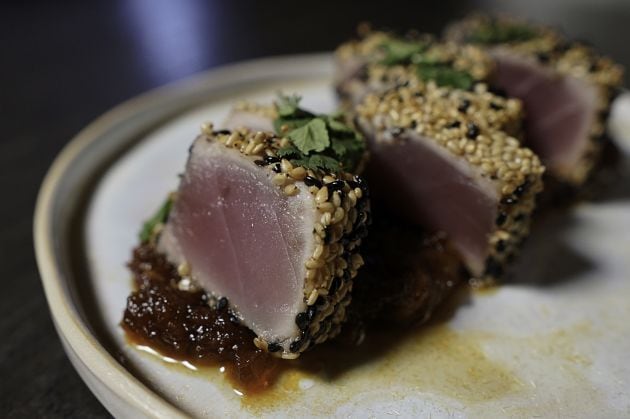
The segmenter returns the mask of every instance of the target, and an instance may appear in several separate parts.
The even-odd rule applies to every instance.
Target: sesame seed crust
[[[352,41],[340,46],[336,53],[338,68],[343,67],[346,61],[364,62],[363,76],[337,81],[337,91],[343,99],[355,104],[364,98],[365,93],[378,93],[383,94],[398,87],[406,95],[422,96],[435,94],[437,90],[434,82],[420,79],[414,65],[385,65],[380,63],[382,55],[380,47],[391,35],[381,32],[373,32],[360,41]],[[495,124],[511,135],[519,137],[522,131],[523,107],[519,100],[496,95],[490,92],[485,82],[494,70],[494,66],[490,57],[481,48],[470,45],[458,45],[452,42],[432,42],[426,54],[437,61],[447,63],[455,69],[465,71],[472,75],[476,82],[471,93],[467,95],[464,91],[459,95],[462,101],[453,108],[465,113],[483,112],[487,116],[488,123]],[[438,94],[448,95],[449,89],[441,89]],[[469,107],[471,99],[473,106]]]
[[[288,139],[269,132],[252,131],[243,127],[233,130],[214,131],[212,124],[206,123],[201,126],[202,136],[208,141],[215,142],[238,151],[255,165],[269,172],[272,181],[288,198],[303,193],[310,193],[313,198],[317,220],[314,227],[313,238],[315,245],[313,253],[305,262],[306,274],[304,281],[304,302],[307,308],[296,316],[296,324],[299,329],[299,336],[289,341],[281,342],[269,342],[259,336],[253,341],[256,346],[282,358],[293,359],[305,350],[337,335],[346,317],[346,308],[350,302],[353,280],[363,263],[359,250],[360,241],[367,235],[367,229],[370,219],[369,191],[363,179],[348,172],[335,173],[324,170],[314,170],[292,164],[289,160],[278,157],[277,152],[288,145]],[[252,105],[243,105],[239,109],[253,111]],[[271,108],[262,106],[257,111]],[[306,188],[297,188],[301,182]]]
[[[483,281],[498,279],[503,271],[503,266],[529,231],[530,215],[535,206],[535,197],[543,189],[542,176],[544,169],[538,157],[529,149],[521,146],[519,141],[501,130],[502,121],[487,107],[477,103],[485,101],[483,92],[470,92],[440,87],[428,82],[423,93],[417,96],[409,86],[393,89],[383,94],[370,94],[355,108],[357,124],[367,137],[383,145],[393,146],[403,141],[415,141],[422,137],[437,144],[449,152],[453,157],[464,160],[481,177],[490,180],[496,187],[499,198],[497,211],[498,217],[488,241],[488,256],[484,274],[476,280]],[[458,112],[458,104],[465,100],[469,105],[466,112]]]
[[[623,84],[623,68],[608,57],[600,55],[591,47],[582,42],[568,41],[558,32],[548,27],[530,24],[517,19],[503,16],[493,17],[482,15],[473,15],[450,26],[445,33],[446,38],[455,42],[467,42],[471,34],[491,24],[525,26],[536,34],[529,39],[505,43],[484,45],[488,48],[517,54],[556,72],[561,75],[574,77],[595,87],[597,94],[597,100],[594,118],[589,130],[589,141],[578,162],[567,172],[557,174],[562,180],[576,187],[586,182],[602,154],[606,119],[610,104]]]
[[[450,63],[455,69],[466,71],[476,80],[485,80],[493,68],[492,60],[482,49],[471,45],[462,46],[452,42],[439,42],[429,36],[423,36],[417,41],[428,43],[428,48],[422,54],[432,60]],[[351,59],[359,59],[371,63],[378,63],[383,57],[382,45],[396,37],[385,32],[370,32],[361,39],[348,42],[338,47],[335,54],[337,60],[343,61]]]

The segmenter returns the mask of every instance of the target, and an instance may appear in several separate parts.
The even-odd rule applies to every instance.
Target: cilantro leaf
[[[334,152],[338,157],[343,158],[346,153],[348,149],[344,141],[336,138],[331,142],[331,146]]]
[[[415,41],[410,41],[392,38],[384,42],[381,47],[385,54],[381,61],[381,64],[388,65],[405,64],[411,61],[414,55],[423,52],[426,48],[426,43]]]
[[[153,216],[143,224],[143,226],[139,234],[140,242],[145,243],[150,240],[157,225],[166,222],[170,213],[172,206],[173,200],[170,195],[167,199]]]
[[[280,149],[276,152],[277,156],[281,158],[285,158],[298,157],[302,155],[302,154],[295,146],[291,145],[288,146]]]
[[[289,132],[287,136],[293,143],[303,154],[307,154],[313,151],[320,152],[327,148],[330,144],[329,135],[324,120],[320,118],[314,118],[306,124]]]
[[[354,130],[344,123],[340,121],[336,118],[332,116],[326,116],[326,122],[327,126],[330,130],[335,131],[341,133],[352,133],[355,131]]]
[[[302,99],[300,95],[295,94],[288,96],[280,93],[278,99],[276,103],[277,112],[280,117],[287,117],[292,115],[296,113],[299,108],[299,103]]]
[[[417,66],[417,71],[418,77],[425,81],[434,80],[438,86],[447,86],[464,90],[469,89],[473,84],[474,80],[470,74],[466,72],[454,69],[450,65],[437,63],[433,64],[426,63]]]
[[[281,128],[286,125],[289,131],[299,128],[305,125],[311,121],[313,117],[304,117],[302,118],[293,119],[287,118],[279,118],[274,120],[273,124],[275,132],[279,135],[284,135]]]
[[[307,167],[311,168],[311,169],[315,168],[319,168],[325,170],[333,172],[338,172],[340,169],[340,162],[333,158],[321,154],[317,154],[309,157]]]
[[[355,170],[362,157],[365,150],[365,145],[362,137],[350,126],[344,123],[343,113],[325,114],[317,115],[298,107],[300,99],[294,95],[292,99],[282,95],[276,103],[276,109],[279,115],[273,122],[276,134],[287,137],[291,143],[276,152],[278,157],[287,159],[293,164],[315,171],[339,172],[341,170]]]
[[[530,40],[537,36],[535,29],[522,24],[492,21],[480,27],[466,38],[470,42],[485,44],[495,44],[515,42],[522,42]]]

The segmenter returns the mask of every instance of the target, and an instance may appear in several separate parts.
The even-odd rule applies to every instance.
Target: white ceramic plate
[[[570,212],[551,218],[530,241],[517,282],[489,293],[471,295],[449,320],[404,336],[337,352],[328,348],[312,356],[319,367],[307,370],[296,368],[285,373],[273,389],[258,397],[241,397],[216,370],[200,370],[128,345],[118,325],[132,284],[125,264],[136,241],[138,227],[176,184],[187,155],[187,149],[203,121],[221,121],[232,103],[238,99],[271,100],[279,89],[304,94],[304,106],[326,112],[336,107],[331,85],[332,62],[328,55],[309,55],[260,60],[222,68],[139,97],[102,116],[77,136],[57,159],[43,184],[36,211],[35,230],[37,258],[53,318],[70,359],[92,391],[112,414],[119,417],[236,416],[340,416],[365,417],[389,415],[435,417],[630,417],[630,190],[622,183],[610,201],[581,205]]]

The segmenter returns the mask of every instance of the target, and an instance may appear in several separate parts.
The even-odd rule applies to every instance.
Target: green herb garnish
[[[385,55],[381,60],[381,64],[388,65],[407,64],[412,61],[415,56],[426,50],[427,44],[423,42],[415,41],[408,41],[400,39],[391,38],[382,44],[381,43],[381,48]]]
[[[418,77],[425,81],[433,80],[439,86],[446,86],[466,90],[470,88],[474,82],[473,77],[468,73],[464,71],[454,69],[451,64],[445,62],[441,62],[427,56],[426,51],[429,45],[425,42],[417,41],[409,41],[392,38],[383,43],[381,47],[386,55],[379,63],[386,65],[411,64],[415,66]]]
[[[351,171],[355,170],[365,151],[365,144],[361,135],[343,122],[342,114],[316,115],[299,107],[300,98],[296,96],[287,96],[281,95],[275,105],[279,115],[274,121],[274,128],[277,134],[286,136],[292,144],[277,151],[279,157],[288,159],[292,164],[302,166],[312,170],[322,170],[336,172],[343,170]]]
[[[299,95],[295,95],[288,96],[280,94],[278,100],[276,104],[277,111],[280,117],[284,117],[293,115],[298,109],[301,98]]]
[[[530,40],[537,36],[536,30],[526,25],[502,22],[499,22],[492,20],[467,36],[467,40],[470,42],[484,44],[495,44],[517,42],[522,42]]]
[[[289,132],[287,136],[300,151],[304,154],[308,154],[312,151],[320,152],[326,149],[330,145],[330,141],[326,124],[322,118],[313,118],[307,123],[298,128],[296,128]]]
[[[441,63],[436,63],[432,64],[426,63],[417,65],[417,73],[418,77],[425,81],[432,80],[439,86],[446,86],[464,90],[468,90],[473,84],[474,80],[470,74],[466,72],[454,69],[452,66]]]
[[[148,242],[152,237],[156,227],[159,224],[165,223],[167,221],[170,211],[172,207],[173,201],[172,197],[170,195],[167,199],[153,216],[143,224],[143,226],[139,234],[140,241],[144,243]]]

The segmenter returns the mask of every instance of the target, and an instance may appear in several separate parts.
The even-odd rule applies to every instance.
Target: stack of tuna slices
[[[364,33],[361,39],[341,45],[336,52],[336,88],[344,104],[345,116],[319,115],[300,108],[298,97],[282,97],[272,106],[246,103],[236,106],[219,131],[207,123],[193,145],[180,186],[159,213],[145,227],[142,238],[176,266],[181,277],[208,293],[211,303],[226,297],[235,316],[256,334],[255,346],[283,358],[294,358],[307,349],[336,336],[347,318],[390,316],[398,321],[424,321],[457,283],[466,279],[484,283],[500,279],[528,233],[538,195],[548,181],[579,188],[597,168],[603,146],[604,118],[622,76],[621,68],[582,45],[568,43],[553,31],[507,20],[473,17],[450,27],[445,42],[426,35],[403,39],[383,32]],[[368,270],[359,270],[366,259]]]
[[[353,42],[340,47],[337,53],[339,80],[338,91],[353,104],[351,109],[356,125],[366,137],[370,146],[371,160],[367,176],[376,201],[388,205],[390,211],[431,231],[444,231],[474,278],[482,281],[496,279],[502,275],[504,265],[516,252],[519,244],[527,235],[536,195],[542,188],[541,178],[544,170],[537,156],[510,134],[518,134],[522,117],[521,102],[491,94],[485,81],[492,73],[492,62],[484,52],[476,47],[437,42],[431,39],[403,40],[381,33],[374,33],[357,42]],[[354,76],[347,76],[348,62],[364,62],[365,69],[354,70]]]

